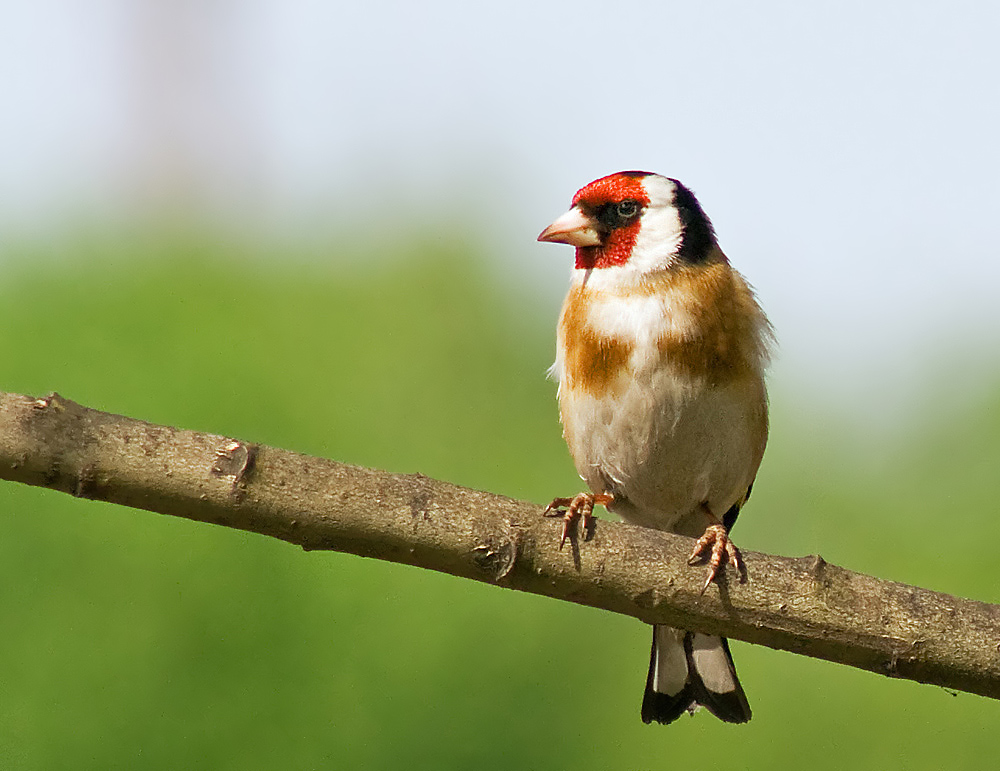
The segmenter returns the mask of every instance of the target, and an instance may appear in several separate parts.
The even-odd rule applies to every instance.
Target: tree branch
[[[333,550],[407,564],[633,616],[637,619],[718,634],[885,674],[1000,699],[1000,606],[962,599],[853,572],[828,564],[818,556],[790,558],[745,552],[750,581],[740,585],[728,570],[721,584],[700,595],[704,571],[686,566],[692,539],[618,523],[600,521],[593,539],[583,543],[573,538],[567,551],[558,551],[559,520],[543,519],[540,506],[415,475],[393,474],[334,462],[216,435],[159,426],[86,408],[55,394],[43,399],[0,393],[0,478],[279,538],[309,550]]]

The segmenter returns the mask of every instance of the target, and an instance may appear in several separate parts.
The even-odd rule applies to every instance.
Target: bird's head
[[[557,219],[538,236],[539,241],[566,243],[576,247],[576,268],[586,270],[622,267],[641,274],[660,270],[675,264],[697,265],[721,257],[712,225],[694,195],[677,180],[642,171],[626,171],[607,176],[590,183],[575,193],[571,209]]]

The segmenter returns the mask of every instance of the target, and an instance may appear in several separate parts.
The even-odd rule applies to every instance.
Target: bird
[[[731,565],[745,581],[746,567],[729,533],[749,495],[764,453],[768,432],[768,401],[765,378],[774,342],[774,332],[752,289],[720,248],[714,226],[691,190],[675,179],[644,171],[623,171],[595,180],[576,192],[570,209],[541,232],[538,241],[568,244],[576,248],[571,283],[558,320],[556,358],[549,375],[558,382],[557,398],[564,437],[577,470],[590,491],[553,500],[544,513],[564,518],[560,548],[581,518],[586,530],[593,526],[593,507],[599,503],[628,523],[698,538],[688,564],[709,563],[703,591]],[[641,714],[644,723],[668,723],[701,707],[729,723],[745,723],[753,713],[736,672],[727,640],[718,636],[655,625]]]

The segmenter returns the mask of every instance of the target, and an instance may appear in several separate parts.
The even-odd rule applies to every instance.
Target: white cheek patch
[[[676,190],[673,182],[663,176],[653,175],[644,179],[642,183],[650,201],[642,215],[641,225],[631,258],[630,263],[644,273],[667,267],[675,256],[682,243],[684,229],[674,203]]]
[[[676,210],[672,205],[656,205],[651,203],[642,216],[641,225],[629,263],[641,272],[646,273],[667,267],[672,261],[681,245],[683,236],[683,228]]]

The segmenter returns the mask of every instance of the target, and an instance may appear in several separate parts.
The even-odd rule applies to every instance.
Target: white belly
[[[763,380],[741,380],[718,386],[692,383],[660,369],[638,374],[597,397],[583,391],[560,387],[560,409],[566,437],[578,471],[593,491],[610,491],[617,498],[610,508],[632,524],[700,536],[708,522],[702,510],[703,503],[720,519],[733,504],[741,501],[754,478],[762,457],[767,430],[767,406]]]

